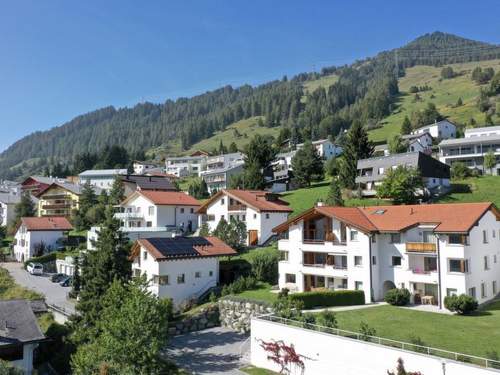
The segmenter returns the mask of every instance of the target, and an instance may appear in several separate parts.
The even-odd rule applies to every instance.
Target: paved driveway
[[[189,371],[194,375],[206,374],[213,375],[239,375],[244,374],[237,370],[245,365],[245,359],[248,358],[249,345],[248,336],[236,333],[227,329],[219,327],[213,328],[174,337],[169,339],[167,354],[168,359],[175,361],[181,367]]]
[[[66,299],[67,294],[72,289],[69,287],[63,287],[56,283],[51,282],[49,275],[37,276],[32,275],[25,271],[22,263],[9,262],[7,263],[0,263],[0,267],[7,269],[16,282],[20,285],[45,295],[46,301],[49,304],[64,308],[67,311],[73,313],[75,310],[74,303]]]

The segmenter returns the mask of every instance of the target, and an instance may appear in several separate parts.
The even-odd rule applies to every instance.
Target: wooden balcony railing
[[[406,252],[412,253],[436,253],[436,244],[434,243],[413,242],[407,242],[406,245]]]
[[[231,211],[245,211],[247,207],[245,205],[237,204],[232,204],[234,205],[229,205],[228,210]]]

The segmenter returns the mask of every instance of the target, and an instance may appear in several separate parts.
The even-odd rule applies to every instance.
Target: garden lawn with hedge
[[[302,301],[304,309],[312,309],[318,307],[350,306],[353,305],[365,305],[365,297],[363,291],[353,290],[330,291],[326,290],[324,291],[315,291],[300,293],[289,294],[291,301]]]
[[[483,357],[491,357],[491,351],[496,352],[500,357],[500,300],[479,311],[467,316],[460,316],[418,311],[410,309],[388,306],[373,307],[359,310],[336,312],[339,329],[359,332],[360,323],[364,322],[376,330],[376,336],[412,343],[417,339],[423,341],[423,345],[455,352]]]

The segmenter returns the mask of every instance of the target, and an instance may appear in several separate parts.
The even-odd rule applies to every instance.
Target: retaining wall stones
[[[219,314],[219,308],[217,304],[214,304],[203,309],[198,313],[188,317],[179,320],[173,321],[169,323],[168,333],[170,336],[174,336],[205,329],[214,327],[220,325]]]
[[[219,300],[219,308],[220,322],[221,326],[225,327],[238,332],[245,333],[250,332],[251,326],[251,318],[255,316],[271,313],[272,309],[269,304],[266,303],[248,300],[232,297],[225,297]]]

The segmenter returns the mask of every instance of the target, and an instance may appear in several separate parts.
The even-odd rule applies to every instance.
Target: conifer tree
[[[292,168],[294,176],[294,180],[297,185],[302,187],[309,186],[314,181],[321,181],[324,177],[324,171],[323,162],[316,149],[309,140],[303,144],[302,148],[298,150],[292,160]]]
[[[404,135],[410,134],[412,130],[412,127],[410,119],[409,120],[408,116],[405,116],[401,128],[401,134]]]
[[[344,202],[342,197],[342,193],[337,178],[332,178],[331,182],[330,187],[326,201],[327,205],[334,206],[344,206]]]
[[[36,213],[36,209],[34,204],[29,193],[27,192],[22,193],[20,201],[15,206],[14,211],[16,219],[15,220],[15,224],[17,225],[22,217],[33,217]]]
[[[120,178],[116,177],[114,181],[111,189],[109,195],[109,200],[108,200],[110,205],[116,205],[120,204],[123,200],[125,196],[125,190]]]

